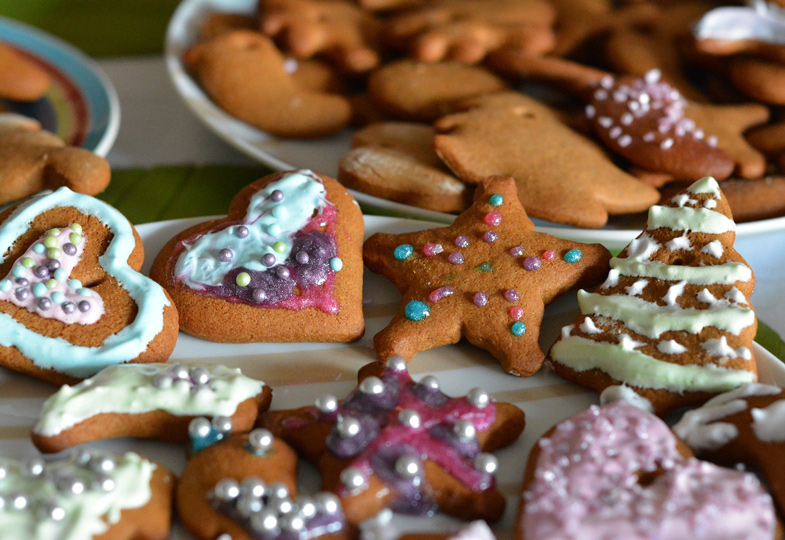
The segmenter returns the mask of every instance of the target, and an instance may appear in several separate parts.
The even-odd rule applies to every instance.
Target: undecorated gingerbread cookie
[[[7,99],[19,101],[34,101],[44,96],[50,87],[51,81],[49,75],[33,61],[25,57],[13,47],[0,42],[0,99]]]

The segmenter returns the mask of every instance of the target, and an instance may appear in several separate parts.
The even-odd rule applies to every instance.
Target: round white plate
[[[229,115],[212,102],[185,69],[181,60],[184,53],[195,41],[196,32],[208,14],[218,12],[241,13],[254,13],[257,0],[184,0],[171,18],[166,35],[165,56],[168,70],[175,87],[187,105],[206,126],[227,142],[251,157],[279,170],[306,168],[335,177],[340,159],[350,149],[352,131],[347,129],[332,137],[314,140],[277,139]],[[645,223],[645,215],[613,217],[603,229],[583,229],[534,219],[538,231],[581,242],[600,242],[612,249],[621,249],[640,232]],[[353,195],[363,206],[367,214],[371,213],[427,220],[442,223],[451,223],[455,215],[422,209],[351,190]],[[737,234],[741,237],[776,230],[785,230],[785,217],[738,224]]]
[[[324,392],[343,397],[355,387],[357,369],[376,359],[371,344],[372,336],[387,324],[397,309],[401,296],[387,279],[366,271],[364,278],[364,309],[367,327],[365,337],[355,344],[294,343],[290,344],[224,344],[205,341],[181,333],[170,362],[193,363],[217,363],[240,368],[249,376],[264,380],[274,388],[273,409],[284,409],[307,405]],[[517,378],[504,373],[495,359],[486,352],[465,343],[439,348],[419,354],[409,366],[416,379],[427,373],[435,373],[448,395],[462,395],[475,386],[484,387],[495,399],[514,403],[527,413],[525,432],[515,444],[496,453],[500,459],[499,486],[509,502],[504,517],[494,528],[501,538],[507,538],[513,526],[523,471],[529,451],[536,440],[554,424],[598,402],[597,393],[563,380],[551,373],[541,372],[529,378]],[[0,456],[16,459],[28,459],[38,455],[29,439],[30,428],[36,423],[41,405],[54,389],[51,385],[0,368]],[[117,439],[94,443],[89,446],[115,452],[136,451],[180,473],[186,462],[183,447],[155,441]],[[166,241],[177,233],[208,218],[195,218],[146,224],[137,227],[147,254],[143,271],[147,272],[154,258]],[[569,294],[546,307],[540,344],[546,349],[556,339],[562,326],[573,321],[577,308],[575,294]],[[393,526],[402,531],[444,531],[458,526],[460,522],[446,516],[438,515],[430,518],[394,517]],[[366,215],[366,236],[378,232],[409,232],[432,227],[430,223]],[[754,350],[761,381],[785,386],[785,365],[755,343]],[[314,467],[302,462],[299,482],[302,492],[316,492],[319,487],[319,477]],[[176,524],[171,539],[184,540],[192,538]]]

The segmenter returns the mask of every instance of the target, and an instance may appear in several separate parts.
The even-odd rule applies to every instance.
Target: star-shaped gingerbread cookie
[[[475,387],[465,397],[451,398],[440,391],[438,381],[430,375],[415,383],[406,369],[406,363],[401,357],[392,357],[379,377],[369,375],[342,401],[329,394],[318,398],[313,406],[267,413],[262,419],[263,426],[290,444],[305,457],[319,466],[323,487],[338,494],[348,523],[356,525],[385,508],[408,514],[427,514],[437,509],[466,520],[477,519],[496,520],[501,517],[505,504],[504,496],[496,489],[494,476],[499,464],[490,452],[513,443],[523,431],[525,420],[523,412],[512,404],[493,402],[487,393]]]
[[[385,274],[403,294],[401,306],[389,325],[374,337],[375,350],[382,360],[396,354],[410,360],[415,353],[443,345],[456,343],[463,337],[497,357],[506,371],[517,376],[530,376],[540,368],[544,355],[538,344],[539,328],[545,305],[570,289],[582,283],[591,285],[600,281],[610,258],[609,252],[599,244],[580,244],[537,232],[518,199],[515,182],[511,177],[489,177],[476,190],[473,205],[458,217],[450,227],[405,234],[374,234],[364,244],[364,261],[372,271]]]

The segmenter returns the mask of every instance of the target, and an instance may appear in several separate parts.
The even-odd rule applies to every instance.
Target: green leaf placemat
[[[755,339],[756,342],[782,361],[785,362],[785,341],[772,329],[764,323],[759,320],[757,333]]]

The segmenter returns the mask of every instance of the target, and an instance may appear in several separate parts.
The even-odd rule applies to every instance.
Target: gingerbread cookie
[[[262,537],[267,539],[328,538],[336,540],[347,538],[347,530],[340,504],[333,495],[324,493],[311,497],[304,496],[296,497],[297,457],[290,447],[265,429],[255,429],[248,435],[232,437],[203,449],[190,459],[178,484],[176,502],[179,516],[185,527],[199,539],[212,540],[227,535],[235,540],[249,540]]]
[[[727,466],[743,463],[761,471],[765,478],[781,514],[785,511],[785,479],[781,465],[785,451],[785,395],[780,387],[760,384],[750,384],[713,398],[701,407],[687,412],[674,427],[674,431],[699,457]]]
[[[236,30],[254,30],[256,26],[255,16],[232,13],[210,13],[198,29],[198,38],[201,42],[210,40],[223,34]]]
[[[19,200],[44,190],[65,186],[80,193],[95,195],[103,191],[108,186],[111,174],[108,161],[84,149],[66,146],[64,142],[52,133],[42,130],[36,121],[10,113],[0,113],[0,204]]]
[[[19,101],[36,101],[45,95],[49,88],[51,83],[49,76],[44,69],[9,45],[0,42],[0,99],[7,99]]]
[[[0,458],[0,509],[0,520],[3,538],[39,540],[61,539],[66,540],[110,539],[117,540],[164,540],[169,537],[172,507],[172,495],[175,479],[168,470],[133,453],[114,455],[82,450],[53,461],[36,458],[23,463]]]
[[[555,46],[555,38],[551,27],[555,18],[554,10],[546,0],[439,0],[392,17],[387,23],[385,31],[387,42],[395,48],[408,51],[413,59],[428,62],[451,60],[472,64],[482,61],[488,52],[496,50],[511,50],[526,54],[544,54]]]
[[[341,183],[349,188],[397,202],[437,211],[448,212],[462,211],[470,204],[472,191],[469,186],[452,175],[432,149],[434,132],[431,126],[397,122],[386,122],[372,125],[356,133],[353,139],[354,149],[349,151],[340,161],[338,179]]]
[[[405,234],[375,234],[365,242],[364,259],[369,269],[387,276],[402,293],[401,307],[388,326],[374,337],[374,346],[381,360],[397,354],[409,360],[418,352],[457,342],[463,337],[497,357],[506,372],[519,376],[530,376],[540,368],[544,357],[538,343],[539,329],[545,305],[580,283],[598,283],[609,259],[609,252],[599,244],[582,244],[559,239],[536,231],[517,199],[514,181],[508,177],[491,177],[477,187],[473,205],[458,217],[450,227]]]
[[[324,488],[335,492],[341,501],[348,522],[356,525],[387,507],[397,512],[423,514],[439,509],[444,512],[465,519],[500,519],[505,505],[504,497],[495,489],[494,474],[498,466],[496,458],[488,452],[513,443],[524,429],[524,413],[509,403],[494,403],[485,392],[475,388],[464,398],[451,398],[442,393],[435,378],[429,375],[416,384],[406,370],[406,362],[400,358],[392,358],[380,377],[367,377],[342,402],[329,395],[318,398],[315,406],[292,410],[269,412],[262,416],[261,424],[294,446],[296,450],[319,467]]]
[[[75,193],[64,187],[52,193],[33,198],[0,214],[0,276],[0,365],[58,384],[69,383],[91,376],[107,366],[128,362],[165,362],[174,347],[178,334],[177,313],[164,290],[153,281],[139,273],[143,259],[143,245],[134,228],[119,212],[107,204],[91,197]]]
[[[437,154],[458,177],[468,182],[479,183],[489,176],[502,173],[511,175],[517,183],[518,197],[529,215],[557,222],[586,227],[602,227],[607,221],[608,215],[643,211],[658,200],[658,193],[616,167],[609,158],[595,143],[566,126],[553,111],[546,106],[521,94],[511,92],[491,94],[470,100],[465,104],[468,111],[447,116],[437,121],[434,143]],[[569,148],[569,157],[564,154]]]
[[[49,453],[61,451],[72,446],[92,441],[126,436],[158,439],[175,442],[187,441],[189,424],[195,416],[230,417],[236,432],[247,432],[253,427],[258,413],[268,409],[271,400],[272,390],[262,382],[243,376],[239,369],[231,369],[220,365],[140,364],[124,364],[106,368],[93,377],[73,386],[64,386],[44,403],[39,420],[32,432],[33,442],[40,451]]]
[[[672,198],[666,206],[654,206],[650,209],[647,228],[610,262],[612,268],[605,283],[594,293],[578,291],[581,314],[573,324],[564,328],[561,337],[550,350],[549,363],[558,375],[601,392],[612,385],[625,384],[650,402],[655,412],[663,414],[683,406],[702,403],[713,395],[756,380],[756,368],[751,349],[757,326],[756,317],[749,300],[754,283],[753,273],[742,257],[734,250],[735,227],[727,201],[713,178],[704,178]]]
[[[771,498],[754,474],[722,468],[694,459],[689,451],[659,418],[623,402],[601,407],[595,406],[555,426],[535,444],[527,463],[515,536],[516,540],[550,540],[558,538],[600,538],[678,540],[686,538],[698,540],[773,540],[781,538],[781,530]]]
[[[190,228],[171,239],[157,256],[150,275],[168,290],[178,308],[181,329],[195,336],[219,342],[252,342],[353,341],[363,336],[361,245],[364,227],[360,209],[345,189],[336,181],[305,170],[270,175],[247,186],[233,200],[227,218],[203,223]]]
[[[284,51],[298,57],[324,56],[340,70],[350,74],[365,73],[379,65],[379,39],[383,25],[375,16],[349,3],[337,0],[259,0],[260,28],[263,33],[275,39],[281,44]]]
[[[207,93],[220,107],[233,116],[275,136],[312,138],[330,135],[346,127],[351,117],[351,107],[343,96],[311,91],[299,85],[287,69],[284,57],[270,39],[255,32],[244,30],[238,30],[222,34],[210,41],[198,44],[188,50],[183,60],[187,68],[194,73]]]
[[[390,117],[396,119],[429,123],[455,110],[457,103],[468,98],[509,89],[503,80],[480,66],[472,66],[457,62],[426,63],[409,60],[402,60],[388,64],[373,72],[368,80],[368,91],[370,96],[382,111]]]

